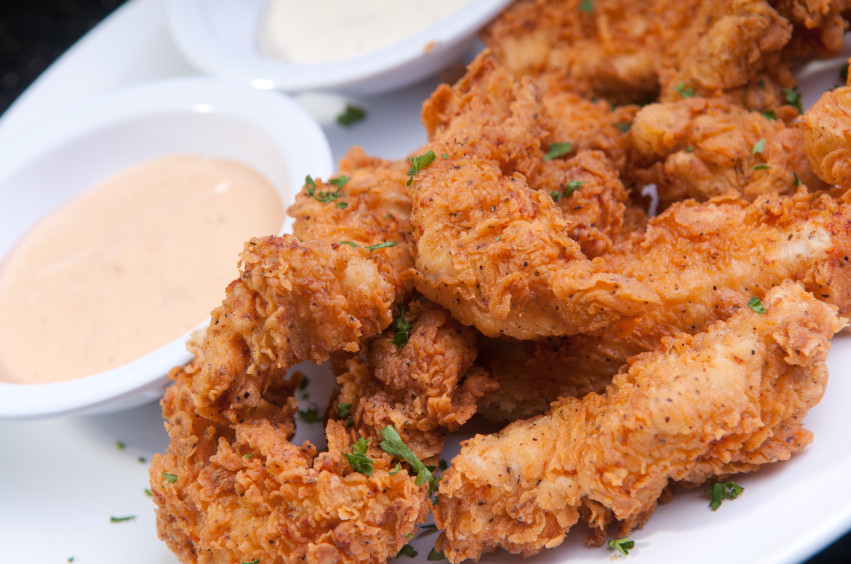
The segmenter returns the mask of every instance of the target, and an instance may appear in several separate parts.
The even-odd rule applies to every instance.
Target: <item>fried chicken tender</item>
[[[157,532],[183,563],[250,562],[377,562],[395,556],[419,523],[425,520],[430,503],[422,486],[417,486],[405,470],[389,475],[390,463],[377,457],[371,476],[352,471],[341,455],[353,441],[337,421],[329,421],[329,452],[318,454],[310,442],[297,446],[289,443],[294,427],[295,400],[273,380],[263,398],[266,409],[238,423],[223,424],[197,413],[191,375],[181,371],[161,402],[171,443],[165,455],[155,455],[150,470],[151,491],[157,506]]]
[[[398,165],[367,157],[356,149],[342,162],[340,178],[349,178],[343,187],[310,179],[289,212],[295,217],[294,234],[250,240],[241,255],[240,277],[228,286],[224,302],[211,313],[211,322],[191,364],[179,370],[192,375],[191,383],[197,411],[207,419],[239,422],[243,411],[257,409],[265,387],[273,380],[284,378],[288,368],[303,360],[324,361],[337,351],[357,352],[366,339],[380,332],[392,322],[392,306],[412,290],[412,260],[408,238],[409,202],[402,192],[406,174]],[[371,244],[381,246],[370,251]]]
[[[669,481],[699,484],[714,477],[756,470],[761,464],[787,459],[810,443],[812,434],[802,428],[802,417],[821,399],[827,380],[825,361],[831,336],[846,324],[834,308],[808,295],[795,283],[785,283],[766,294],[764,315],[745,307],[728,319],[695,336],[683,335],[665,339],[655,350],[637,357],[617,375],[605,394],[559,400],[548,414],[512,424],[495,435],[477,436],[465,442],[441,481],[434,522],[445,531],[443,550],[452,563],[476,558],[499,547],[526,555],[560,544],[566,532],[580,519],[580,507],[592,526],[604,528],[612,517],[622,524],[622,535],[646,520]]]
[[[846,189],[851,188],[851,86],[843,86],[823,94],[820,98],[803,116],[804,146],[807,157],[814,171],[824,182]]]
[[[607,248],[620,233],[627,194],[614,172],[598,162],[602,155],[594,152],[569,158],[545,158],[548,123],[535,86],[530,80],[515,81],[498,69],[486,55],[472,64],[467,76],[449,91],[439,87],[434,105],[454,110],[440,112],[442,125],[433,127],[428,149],[441,156],[414,176],[410,188],[418,291],[450,310],[456,319],[490,336],[503,334],[522,339],[551,335],[572,334],[599,328],[657,299],[640,283],[615,274],[596,270],[583,252]],[[588,183],[588,193],[570,194],[577,184]],[[553,200],[572,199],[563,209]]]
[[[812,171],[804,153],[804,135],[800,128],[786,125],[782,120],[751,111],[723,99],[688,98],[679,101],[647,105],[638,112],[630,130],[632,146],[632,164],[627,173],[635,185],[656,184],[661,206],[686,198],[706,200],[734,189],[750,200],[767,193],[791,194],[802,183],[815,190],[824,187]]]
[[[365,356],[349,359],[337,377],[339,391],[333,411],[339,416],[339,406],[344,405],[351,417],[351,424],[358,435],[373,439],[376,444],[381,441],[380,430],[390,424],[395,428],[406,445],[426,464],[435,464],[443,447],[445,431],[455,431],[476,413],[477,399],[497,386],[482,369],[472,365],[477,355],[474,330],[459,324],[444,310],[432,304],[421,304],[415,300],[406,316],[412,324],[406,341],[400,345],[393,328],[370,340]]]
[[[784,104],[781,88],[791,88],[795,84],[782,53],[792,35],[792,25],[764,0],[703,0],[661,1],[645,4],[622,0],[596,0],[590,10],[580,0],[521,0],[510,7],[484,31],[483,40],[503,65],[516,76],[537,76],[555,91],[571,91],[588,98],[599,96],[618,102],[646,102],[660,97],[664,100],[679,99],[684,93],[710,96],[729,94],[750,107],[777,109]]]

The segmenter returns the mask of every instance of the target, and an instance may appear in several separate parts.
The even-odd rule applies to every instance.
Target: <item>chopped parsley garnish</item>
[[[771,169],[771,166],[765,163],[760,163],[755,165],[754,165],[750,168],[755,171],[760,170],[766,170]]]
[[[797,187],[801,185],[801,182],[796,172],[793,172],[793,186]]]
[[[731,481],[715,483],[711,488],[703,490],[711,496],[710,507],[713,511],[717,510],[725,499],[734,500],[745,491],[743,487]]]
[[[789,105],[795,106],[800,114],[803,113],[801,94],[797,87],[792,89],[787,88],[781,89],[781,93],[783,94],[786,104]]]
[[[367,476],[371,475],[373,471],[373,460],[366,455],[370,440],[361,436],[356,443],[350,446],[352,453],[343,453],[353,471],[359,472]]]
[[[261,560],[262,559],[258,558],[257,559],[250,561],[245,561],[240,564],[260,564]]]
[[[175,484],[178,478],[177,474],[172,474],[165,472],[161,472],[162,475],[166,483]]]
[[[772,120],[777,120],[778,118],[776,112],[773,110],[766,110],[761,112],[762,115],[766,118]]]
[[[407,187],[412,184],[414,175],[415,175],[430,164],[435,160],[435,154],[431,149],[425,153],[411,158],[412,165],[407,174],[409,178],[407,182]]]
[[[338,115],[336,121],[343,126],[349,126],[364,119],[367,115],[365,109],[358,106],[347,104],[343,112]]]
[[[610,548],[620,555],[625,556],[629,554],[629,550],[633,549],[635,544],[634,540],[627,538],[620,539],[613,539],[609,540],[607,544],[609,548]]]
[[[330,183],[335,185],[337,187],[336,191],[318,191],[314,179],[308,174],[305,179],[305,190],[309,196],[320,202],[328,203],[345,196],[346,194],[340,191],[341,185],[334,184],[333,179]]]
[[[407,344],[412,327],[412,323],[405,319],[406,310],[404,304],[401,304],[399,315],[392,320],[391,328],[394,332],[394,338],[389,341],[401,349]]]
[[[119,441],[116,441],[115,445],[118,450],[123,450],[126,448],[126,444],[122,441],[118,440]]]
[[[396,557],[404,555],[412,558],[417,556],[418,552],[409,544],[405,544],[400,550]]]
[[[395,247],[398,243],[394,241],[390,241],[364,247],[370,252],[376,250],[383,248]]]
[[[340,188],[344,187],[348,182],[349,182],[350,178],[344,175],[332,178],[327,182]]]
[[[694,97],[694,91],[693,87],[686,87],[684,83],[681,82],[674,86],[674,90],[680,94],[682,98],[687,98]]]
[[[437,551],[436,549],[432,549],[428,555],[427,558],[428,561],[434,561],[441,560],[445,559],[445,555],[443,551]]]
[[[632,123],[627,122],[629,123],[617,123],[616,126],[622,133],[624,133],[628,132],[631,128]]]
[[[568,197],[585,183],[584,181],[570,180],[566,185],[562,192],[555,191],[551,192],[550,191],[550,195],[556,203],[560,197],[568,198]]]
[[[412,469],[416,474],[415,485],[421,485],[427,482],[429,485],[429,494],[434,493],[437,489],[439,478],[434,476],[431,471],[427,468],[402,440],[397,431],[390,424],[381,430],[381,434],[384,439],[379,445],[383,450],[392,456],[400,458],[409,464]]]
[[[76,559],[72,556],[70,557],[68,557],[67,562],[71,563],[75,561],[73,560]]]
[[[397,463],[395,467],[388,472],[391,475],[393,475],[397,473],[402,469],[400,463]]]
[[[345,209],[347,208],[349,204],[346,202],[338,202],[336,205],[337,208]]]
[[[118,517],[112,516],[110,518],[110,522],[113,523],[117,523],[130,521],[135,519],[136,517],[135,515],[131,515],[129,516]]]
[[[568,142],[553,143],[549,145],[548,150],[544,157],[544,160],[552,160],[562,156],[573,151],[573,147],[572,143],[568,141]]]
[[[443,154],[442,152],[442,158],[445,159],[449,159],[449,155],[448,154],[444,152]]]
[[[151,490],[146,488],[144,491],[145,495],[149,497],[153,497],[153,494]]]
[[[583,12],[589,13],[593,11],[594,7],[593,0],[582,0],[579,5],[579,10]]]
[[[301,417],[306,423],[317,423],[322,421],[322,419],[318,414],[316,406],[312,406],[306,410],[299,410],[298,413]]]
[[[446,470],[449,466],[448,462],[444,459],[440,459],[438,465],[439,469],[442,470]]]
[[[338,402],[337,407],[338,414],[341,418],[345,418],[349,416],[351,410],[352,404],[348,403]]]
[[[147,459],[145,457],[141,456],[140,456],[138,457],[137,458],[138,462],[142,463],[143,464],[147,463]]]
[[[759,298],[754,296],[748,301],[747,305],[754,311],[759,314],[766,314],[766,309]]]
[[[302,391],[306,389],[309,383],[309,380],[306,374],[301,374],[301,378],[297,387],[297,391]]]
[[[687,153],[692,153],[695,149],[695,147],[691,145],[685,149],[686,154]]]
[[[358,248],[360,247],[358,244],[351,241],[338,241],[337,244],[350,246],[354,248]]]
[[[760,154],[764,151],[766,143],[766,139],[761,139],[755,143],[752,149],[752,155]]]

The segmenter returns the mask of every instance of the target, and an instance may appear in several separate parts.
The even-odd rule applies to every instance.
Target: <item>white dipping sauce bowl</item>
[[[178,153],[188,153],[229,159],[251,167],[266,177],[279,192],[285,210],[294,200],[307,175],[329,179],[334,169],[329,143],[319,125],[297,104],[284,95],[256,90],[242,85],[201,77],[163,80],[124,89],[75,109],[25,134],[0,138],[0,261],[38,219],[106,177],[143,161]],[[190,360],[185,344],[192,331],[207,326],[209,318],[171,343],[121,367],[82,378],[51,384],[24,384],[0,383],[0,420],[37,418],[113,411],[128,408],[159,398],[168,384],[167,371]],[[280,233],[291,232],[292,219],[287,216]]]
[[[357,95],[377,95],[415,83],[432,75],[469,52],[476,42],[476,32],[500,12],[512,0],[471,0],[455,13],[423,31],[385,48],[342,60],[321,63],[301,64],[267,58],[260,55],[256,47],[256,27],[267,0],[169,0],[167,8],[168,23],[176,44],[191,63],[206,73],[249,83],[258,88],[277,89],[290,93],[315,90],[334,91]]]

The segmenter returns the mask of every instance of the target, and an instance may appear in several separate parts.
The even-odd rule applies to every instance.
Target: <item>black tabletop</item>
[[[38,75],[78,39],[126,0],[0,0],[0,115]],[[851,563],[851,531],[826,549],[809,560],[807,564]],[[789,501],[794,511],[794,500]],[[706,542],[715,542],[708,538]]]

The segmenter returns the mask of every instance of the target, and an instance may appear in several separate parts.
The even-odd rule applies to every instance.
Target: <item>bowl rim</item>
[[[437,58],[469,39],[484,25],[513,0],[470,0],[455,12],[422,31],[394,44],[360,55],[340,60],[319,63],[299,64],[264,57],[259,54],[248,56],[235,51],[205,23],[209,19],[204,17],[208,4],[203,0],[168,0],[167,9],[168,26],[178,47],[191,63],[207,73],[247,82],[258,88],[279,89],[288,92],[316,90],[342,90],[385,76],[413,63],[419,59]]]
[[[321,127],[306,111],[286,95],[254,89],[235,83],[207,77],[182,77],[154,81],[124,88],[85,103],[36,127],[24,134],[0,140],[4,156],[0,164],[0,182],[39,157],[90,133],[140,117],[177,112],[223,115],[260,129],[279,149],[288,166],[298,159],[298,168],[310,170],[314,176],[328,178],[334,171],[330,145]],[[68,381],[40,384],[0,383],[0,420],[33,419],[88,412],[139,394],[161,392],[167,384],[167,373],[171,368],[188,362],[192,357],[186,350],[186,342],[192,332],[210,324],[208,318],[170,343],[131,362],[107,371]],[[287,215],[280,232],[292,232],[292,219]],[[298,134],[298,143],[287,142],[289,136]],[[289,170],[290,181],[295,180],[295,170]],[[283,120],[288,127],[274,127]],[[292,146],[302,153],[293,156]],[[292,194],[300,187],[300,179]],[[280,116],[280,120],[269,117]]]

